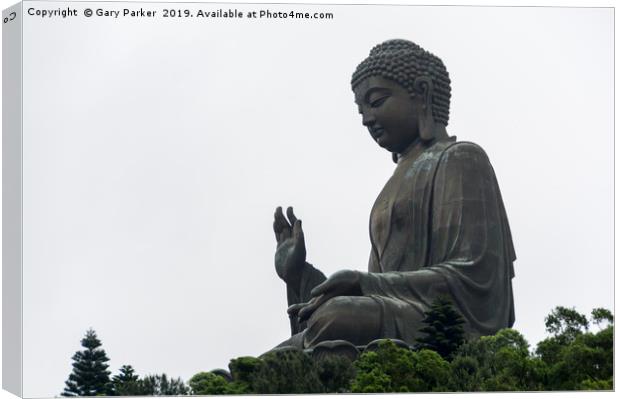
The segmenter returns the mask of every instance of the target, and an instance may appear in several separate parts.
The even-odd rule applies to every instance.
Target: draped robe
[[[352,341],[356,339],[397,338],[413,344],[418,336],[424,314],[438,295],[448,296],[466,320],[464,327],[469,336],[489,335],[514,324],[514,310],[512,290],[513,262],[516,258],[506,214],[494,171],[484,151],[476,144],[448,139],[428,143],[416,142],[399,159],[394,173],[379,195],[371,211],[370,222],[371,253],[367,273],[362,274],[361,283],[362,297],[336,297],[320,306],[309,320],[307,326],[291,321],[293,338],[287,343],[304,347],[312,346],[326,338],[338,338]],[[301,290],[295,294],[289,289],[289,304],[310,300],[309,291],[326,278],[319,271],[306,263]],[[360,338],[355,329],[372,324],[374,330]],[[359,324],[351,317],[367,318],[373,322]]]

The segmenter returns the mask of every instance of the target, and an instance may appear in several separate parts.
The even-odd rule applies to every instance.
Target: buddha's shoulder
[[[453,141],[449,142],[442,142],[440,150],[438,153],[440,162],[451,162],[455,161],[480,162],[487,163],[489,162],[487,154],[481,146],[475,143],[467,141]]]

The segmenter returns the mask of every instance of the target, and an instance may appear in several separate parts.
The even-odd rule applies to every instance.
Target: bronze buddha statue
[[[389,40],[374,47],[353,73],[351,83],[362,122],[378,145],[391,153],[397,167],[375,201],[370,216],[370,233],[371,247],[368,272],[342,270],[327,278],[306,260],[305,239],[301,222],[289,207],[285,216],[280,207],[275,212],[274,223],[277,245],[275,260],[277,274],[286,282],[292,337],[280,345],[311,348],[323,341],[344,340],[356,345],[365,345],[378,338],[398,339],[411,344],[418,337],[424,313],[438,295],[448,296],[466,320],[464,329],[470,336],[489,335],[514,324],[514,310],[512,289],[513,263],[516,258],[506,214],[495,174],[486,154],[477,144],[459,141],[447,134],[450,100],[450,79],[442,60],[408,40]]]

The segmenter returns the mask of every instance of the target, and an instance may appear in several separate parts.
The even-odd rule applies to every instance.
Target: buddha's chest
[[[405,165],[399,165],[378,196],[371,212],[370,221],[370,232],[372,241],[381,258],[386,248],[388,241],[395,240],[399,242],[406,238],[411,230],[413,208],[414,203],[413,192],[411,183],[412,175],[412,170]]]

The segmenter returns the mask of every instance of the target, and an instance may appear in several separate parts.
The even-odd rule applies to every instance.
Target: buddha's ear
[[[414,83],[414,87],[416,91],[421,97],[423,104],[424,109],[428,109],[432,108],[432,103],[433,83],[431,78],[427,76],[420,76],[415,79]]]
[[[424,141],[428,141],[435,138],[435,124],[432,112],[432,103],[433,83],[430,77],[422,76],[415,79],[414,86],[417,93],[421,98],[422,102],[422,109],[420,113],[418,121],[420,138]]]

